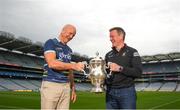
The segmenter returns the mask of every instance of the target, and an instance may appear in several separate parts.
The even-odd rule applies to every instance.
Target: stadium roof
[[[32,54],[39,56],[43,56],[43,43],[39,42],[33,43],[31,40],[24,37],[20,37],[16,38],[14,37],[16,36],[8,32],[0,31],[0,47],[3,48],[14,51],[18,51],[29,54],[29,53]],[[160,54],[148,56],[142,56],[141,58],[143,63],[155,62],[172,61],[176,60],[180,60],[180,52],[173,52],[175,53],[164,54]]]
[[[0,47],[3,48],[10,50],[20,51],[24,53],[29,53],[34,54],[38,56],[42,56],[43,54],[43,43],[39,42],[33,43],[30,39],[23,37],[21,37],[15,38],[14,35],[8,32],[0,31],[0,39],[1,37],[0,43]]]
[[[143,56],[141,57],[142,61],[143,62],[147,63],[148,62],[158,62],[169,61],[180,60],[180,52],[173,52],[175,53],[164,54],[160,54],[149,56]]]

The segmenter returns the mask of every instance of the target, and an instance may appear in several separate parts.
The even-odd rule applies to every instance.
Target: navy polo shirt
[[[45,44],[44,45],[44,54],[45,54],[49,52],[54,52],[56,55],[56,59],[62,62],[70,63],[71,61],[71,59],[72,51],[70,47],[60,42],[61,41],[57,38],[53,38],[55,39],[51,39],[47,40]],[[45,74],[43,76],[43,80],[52,82],[63,83],[69,82],[67,75],[68,71],[62,71],[56,70],[49,68],[47,62],[46,63],[44,66]]]

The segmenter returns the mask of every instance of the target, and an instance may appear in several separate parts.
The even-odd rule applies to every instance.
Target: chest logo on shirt
[[[60,52],[59,55],[58,59],[62,61],[67,61],[71,60],[71,54],[65,54],[62,52]]]
[[[108,58],[110,58],[114,57],[113,52],[111,52],[108,54]]]
[[[61,61],[68,62],[71,60],[71,52],[69,51],[62,50],[64,49],[62,48],[57,47],[56,50],[57,54],[55,55],[57,55],[57,59]]]
[[[122,55],[122,56],[126,56],[126,52],[125,51]]]

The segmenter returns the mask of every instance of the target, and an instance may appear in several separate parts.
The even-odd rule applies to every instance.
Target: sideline
[[[178,101],[180,101],[180,99],[179,99],[169,102],[156,106],[155,106],[149,109],[154,109],[167,105],[174,103]]]

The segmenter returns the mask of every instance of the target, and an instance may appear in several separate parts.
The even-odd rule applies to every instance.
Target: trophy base
[[[91,92],[97,93],[101,93],[104,92],[104,89],[99,87],[100,88],[95,88],[95,87],[91,89]]]

